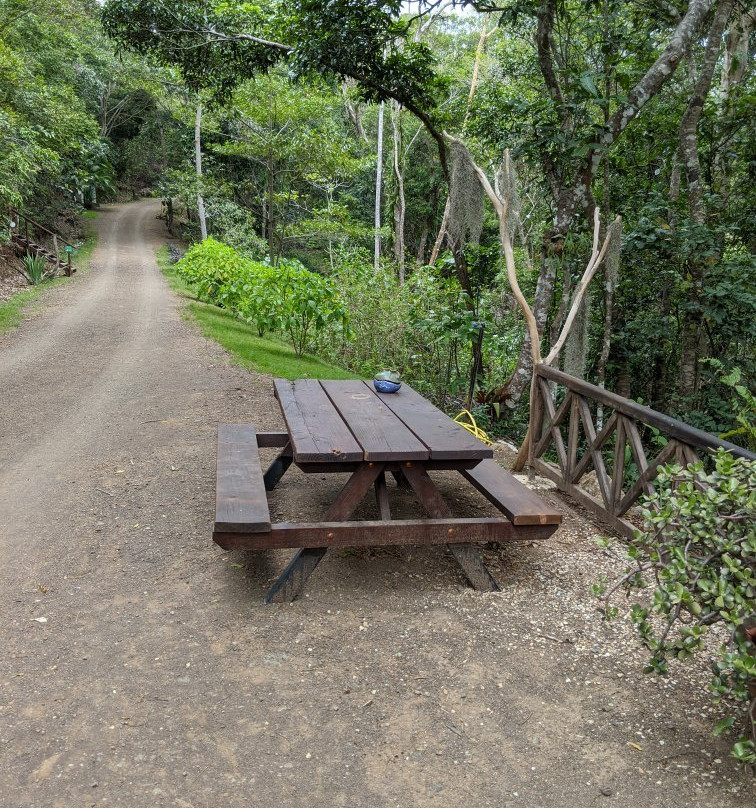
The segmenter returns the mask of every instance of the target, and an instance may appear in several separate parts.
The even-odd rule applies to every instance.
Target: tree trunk
[[[698,148],[698,126],[713,79],[723,34],[735,0],[720,0],[707,37],[707,43],[701,68],[690,100],[681,121],[679,132],[680,151],[686,180],[690,218],[698,226],[705,227],[707,219]],[[691,280],[688,296],[688,314],[682,331],[678,392],[683,397],[694,395],[698,387],[698,363],[703,325],[699,300],[705,280],[705,261],[694,258],[687,264]]]
[[[194,140],[195,152],[195,167],[198,185],[197,200],[198,217],[200,228],[200,234],[203,241],[207,238],[207,230],[204,201],[202,193],[202,179],[203,175],[202,164],[201,139],[202,105],[198,100],[196,108]]]
[[[383,140],[384,118],[384,104],[382,101],[379,106],[378,119],[377,144],[376,175],[375,203],[374,220],[374,270],[377,272],[380,266],[381,248],[381,237],[380,233],[381,223],[381,207],[383,176]]]
[[[394,237],[393,250],[398,266],[399,281],[403,285],[405,277],[405,227],[406,205],[404,187],[403,161],[401,156],[402,146],[401,119],[401,106],[394,100],[391,105],[391,115],[393,138],[393,168],[396,185],[396,193],[393,212],[394,226]]]
[[[349,89],[354,86],[356,82],[351,79],[346,79],[342,85],[342,93],[345,109],[347,116],[352,123],[359,138],[366,142],[369,141],[362,122],[361,113],[358,105],[349,98]]]

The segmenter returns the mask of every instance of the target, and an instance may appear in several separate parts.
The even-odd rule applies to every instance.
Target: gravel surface
[[[294,604],[265,606],[261,598],[291,553],[223,553],[212,541],[216,423],[254,421],[261,430],[282,426],[269,378],[240,370],[180,316],[180,302],[169,290],[154,262],[154,250],[165,241],[157,202],[106,207],[98,221],[100,240],[89,274],[46,292],[45,308],[0,340],[0,607],[3,613],[0,664],[0,804],[3,808],[95,806],[229,808],[254,805],[375,807],[392,806],[666,806],[752,806],[754,781],[728,757],[728,741],[712,739],[705,670],[679,666],[667,680],[642,675],[642,652],[625,620],[603,624],[588,589],[599,573],[616,569],[616,559],[592,541],[603,530],[546,485],[540,492],[566,514],[564,526],[547,542],[483,549],[488,565],[503,586],[500,593],[482,594],[469,590],[457,565],[441,547],[330,552],[308,582],[304,596]],[[292,469],[270,498],[274,517],[315,518],[334,495],[339,479],[307,478]],[[440,483],[460,515],[490,511],[487,503],[449,474]],[[399,512],[410,514],[414,506],[405,493],[391,488]]]

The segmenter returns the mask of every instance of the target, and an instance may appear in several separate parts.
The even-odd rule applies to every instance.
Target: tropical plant
[[[57,264],[49,264],[47,260],[44,256],[34,255],[27,255],[22,258],[23,269],[19,270],[30,285],[38,285],[44,281],[56,275],[58,268]]]
[[[346,328],[347,321],[345,308],[332,283],[322,275],[308,271],[300,262],[283,259],[275,267],[245,257],[229,246],[208,238],[190,249],[176,266],[178,274],[189,284],[195,288],[200,299],[229,309],[257,328],[260,337],[268,331],[280,331],[288,335],[298,355],[304,354],[313,335],[327,327]]]

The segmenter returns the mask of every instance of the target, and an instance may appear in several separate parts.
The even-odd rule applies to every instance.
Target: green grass
[[[38,302],[41,296],[50,288],[69,282],[69,278],[60,276],[43,282],[36,286],[31,286],[15,294],[7,301],[0,304],[0,335],[16,327],[22,322],[24,315],[28,313],[31,304]],[[85,274],[89,271],[89,262],[97,240],[95,232],[91,225],[85,223],[86,236],[82,246],[73,253],[73,262],[78,273]],[[85,219],[93,219],[97,214],[92,211],[85,211]]]
[[[255,329],[226,310],[215,306],[197,301],[189,288],[177,274],[169,259],[167,246],[158,251],[157,260],[172,289],[187,300],[186,310],[190,317],[198,323],[203,335],[218,343],[232,355],[234,362],[244,367],[266,374],[291,379],[305,378],[328,379],[355,379],[359,377],[339,367],[328,364],[314,356],[307,355],[297,356],[292,346],[273,337],[259,337]]]

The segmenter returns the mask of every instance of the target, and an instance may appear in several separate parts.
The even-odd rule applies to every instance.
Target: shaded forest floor
[[[224,553],[211,543],[216,423],[253,421],[263,430],[282,426],[270,378],[240,369],[184,319],[153,258],[164,237],[156,201],[106,207],[97,223],[100,239],[89,273],[45,293],[46,308],[0,339],[0,513],[2,644],[0,663],[0,805],[9,808],[38,805],[209,806],[500,806],[744,806],[752,804],[753,781],[727,757],[728,740],[713,740],[705,669],[679,666],[667,680],[642,675],[642,652],[627,621],[603,624],[588,589],[601,572],[615,573],[617,558],[593,543],[602,528],[548,487],[542,493],[565,512],[565,524],[549,541],[484,550],[503,591],[485,595],[470,590],[453,560],[440,548],[391,548],[329,553],[309,581],[304,597],[291,605],[264,606],[261,598],[289,553]],[[318,515],[340,480],[304,478],[292,469],[272,496],[272,514],[293,519]],[[489,509],[477,494],[441,478],[460,515]],[[392,490],[407,513],[415,506]]]

